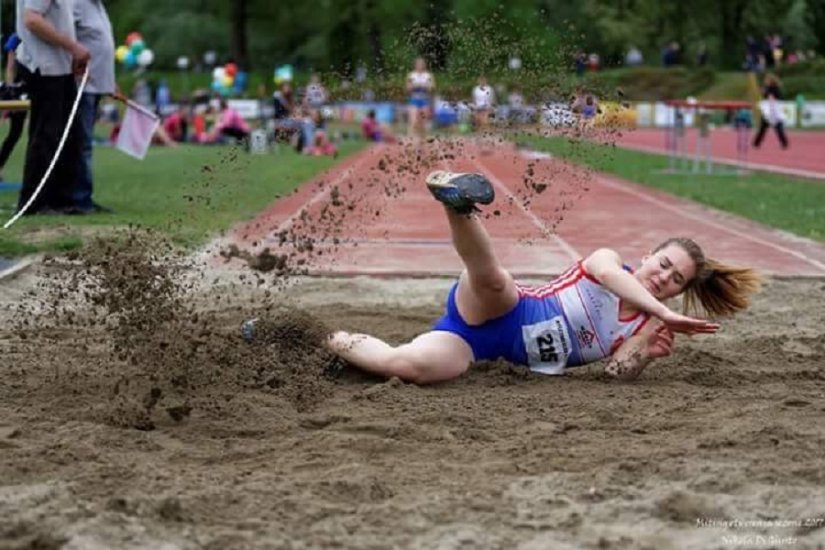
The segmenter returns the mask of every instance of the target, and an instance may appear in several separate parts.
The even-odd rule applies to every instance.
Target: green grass
[[[251,155],[232,147],[183,146],[175,149],[153,147],[144,161],[137,161],[112,148],[96,147],[94,154],[95,201],[116,210],[114,214],[99,214],[84,216],[31,216],[22,218],[8,230],[0,229],[0,256],[16,256],[36,252],[57,252],[77,248],[91,235],[105,234],[116,228],[136,225],[161,231],[174,242],[186,247],[196,247],[239,221],[251,218],[283,194],[338,162],[329,157],[312,157],[296,154],[287,146],[281,146],[279,154]],[[25,148],[21,143],[3,173],[8,181],[20,181],[22,159]],[[3,224],[12,215],[18,191],[0,190],[0,216]],[[340,144],[342,158],[364,146],[363,142],[350,141]]]
[[[626,150],[607,145],[575,141],[559,137],[523,139],[532,147],[625,179],[665,191],[805,237],[825,242],[825,183],[798,179],[762,172],[754,172],[745,176],[717,175],[681,175],[660,173],[668,166],[665,156]]]

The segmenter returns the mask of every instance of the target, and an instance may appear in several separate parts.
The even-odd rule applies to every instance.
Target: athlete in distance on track
[[[466,268],[450,291],[444,316],[435,323],[433,329],[396,348],[373,336],[335,331],[327,342],[330,349],[347,362],[368,372],[421,384],[450,380],[464,373],[473,361],[502,358],[545,374],[562,374],[565,369],[609,358],[604,371],[615,378],[634,380],[652,360],[670,355],[674,345],[674,333],[709,334],[716,332],[720,324],[674,312],[662,302],[683,293],[686,312],[701,311],[712,316],[731,315],[748,307],[750,296],[761,287],[761,277],[752,269],[729,266],[705,257],[699,245],[687,238],[670,238],[653,249],[636,271],[624,265],[619,255],[611,249],[598,249],[546,285],[534,287],[518,285],[495,257],[490,237],[476,214],[476,204],[489,205],[495,197],[491,184],[479,174],[430,173],[426,181],[429,191],[445,206],[454,245]]]

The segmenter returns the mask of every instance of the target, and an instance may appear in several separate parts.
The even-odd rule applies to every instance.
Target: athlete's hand
[[[646,353],[647,357],[654,359],[665,357],[672,353],[674,342],[674,334],[667,326],[661,325],[652,332],[648,337],[646,343],[647,348]]]
[[[692,335],[693,334],[710,334],[714,333],[720,328],[720,324],[703,319],[694,318],[677,313],[667,309],[667,312],[659,316],[659,317],[670,331]]]

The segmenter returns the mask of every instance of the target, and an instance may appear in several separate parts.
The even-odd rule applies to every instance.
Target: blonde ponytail
[[[696,313],[702,310],[711,316],[729,316],[746,309],[750,304],[750,297],[761,289],[763,279],[755,269],[732,266],[707,258],[704,267],[687,287],[684,293],[684,309],[686,313]]]
[[[690,238],[679,237],[668,239],[653,250],[656,252],[672,244],[676,244],[685,250],[694,262],[696,267],[696,275],[685,287],[683,299],[683,309],[686,314],[706,314],[713,317],[733,315],[749,307],[751,296],[762,288],[763,277],[754,269],[727,265],[706,257],[700,246]]]

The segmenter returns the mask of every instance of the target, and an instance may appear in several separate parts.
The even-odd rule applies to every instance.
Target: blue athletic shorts
[[[435,323],[433,330],[450,332],[459,336],[468,343],[472,350],[475,360],[494,360],[502,357],[512,362],[526,364],[526,355],[521,344],[521,354],[518,349],[521,341],[521,302],[507,314],[479,325],[472,326],[467,324],[460,315],[456,302],[456,292],[459,284],[455,283],[449,293],[444,316]]]
[[[429,106],[429,98],[425,97],[411,97],[408,104],[417,108],[424,108]]]
[[[458,282],[449,291],[445,315],[434,324],[433,330],[450,332],[459,336],[470,346],[476,361],[502,358],[512,363],[529,366],[534,370],[548,374],[560,374],[565,367],[575,366],[580,363],[558,300],[553,297],[540,298],[528,296],[521,296],[516,306],[508,313],[479,325],[473,326],[466,323],[459,313],[455,299]]]

